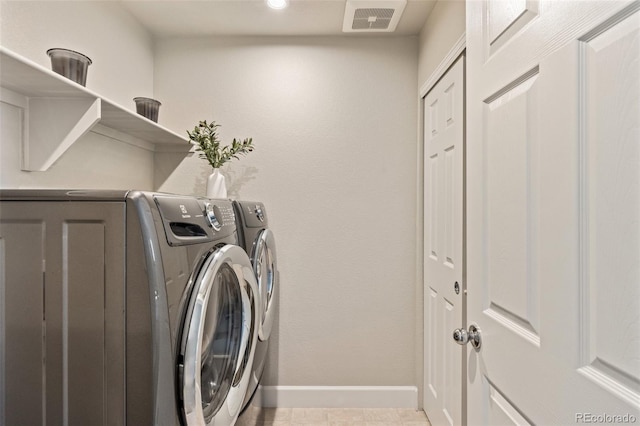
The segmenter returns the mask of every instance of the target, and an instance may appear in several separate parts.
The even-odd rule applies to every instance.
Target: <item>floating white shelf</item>
[[[82,136],[99,124],[133,137],[153,151],[183,153],[186,157],[191,147],[187,138],[161,126],[99,95],[84,87],[5,48],[0,45],[0,75],[1,99],[19,106],[24,109],[23,150],[23,170],[36,171],[46,171],[74,143]],[[95,130],[104,134],[99,125]]]

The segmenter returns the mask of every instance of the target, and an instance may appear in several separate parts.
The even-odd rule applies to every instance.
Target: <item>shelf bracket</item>
[[[71,145],[90,130],[101,119],[101,98],[43,98],[37,97],[28,99],[28,107],[26,113],[26,128],[23,137],[22,169],[28,171],[47,171]]]

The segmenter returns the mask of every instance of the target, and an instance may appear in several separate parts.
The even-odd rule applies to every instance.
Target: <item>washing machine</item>
[[[138,191],[1,190],[0,195],[0,317],[4,326],[0,327],[0,394],[5,396],[0,408],[1,424],[143,425],[230,426],[237,419],[249,387],[259,328],[259,291],[252,265],[246,251],[239,247],[233,204],[229,201]]]
[[[278,309],[279,275],[277,267],[277,261],[275,240],[273,232],[269,229],[266,209],[262,202],[242,201],[233,201],[238,229],[239,243],[249,255],[258,286],[259,302],[258,340],[248,391],[243,404],[243,409],[249,405],[260,383],[267,359],[267,351],[275,317]]]

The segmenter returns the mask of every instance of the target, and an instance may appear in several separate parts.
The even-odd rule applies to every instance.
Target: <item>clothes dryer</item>
[[[259,306],[258,339],[249,387],[244,401],[243,408],[248,406],[258,387],[266,364],[268,345],[278,308],[279,276],[277,265],[276,247],[274,234],[268,227],[267,213],[264,204],[260,202],[240,201],[233,201],[238,229],[239,243],[249,254],[258,285],[258,292],[260,296]]]
[[[248,389],[258,335],[258,287],[249,257],[238,245],[233,205],[228,201],[137,191],[71,191],[1,190],[0,195],[0,262],[5,273],[0,287],[0,313],[5,320],[0,347],[0,362],[5,373],[0,382],[0,393],[6,396],[0,415],[2,424],[37,424],[41,423],[155,425],[200,425],[231,426],[236,420]]]

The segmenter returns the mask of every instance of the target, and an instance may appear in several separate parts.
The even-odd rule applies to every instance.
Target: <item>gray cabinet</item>
[[[11,425],[63,424],[76,425],[124,425],[125,407],[125,202],[76,202],[60,203],[5,201],[0,204],[0,424]]]

